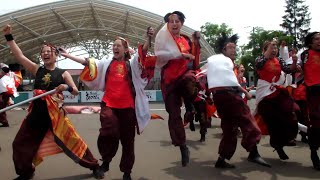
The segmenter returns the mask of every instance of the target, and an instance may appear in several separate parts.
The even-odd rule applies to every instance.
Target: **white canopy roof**
[[[72,48],[81,46],[87,49],[93,48],[96,50],[100,47],[99,44],[113,41],[116,36],[121,36],[129,40],[131,46],[135,46],[140,42],[144,42],[144,36],[148,26],[155,27],[157,31],[163,26],[164,22],[162,16],[140,9],[130,6],[106,0],[69,0],[65,1],[60,1],[33,7],[17,11],[0,16],[0,26],[1,30],[7,24],[13,25],[13,34],[16,41],[26,56],[32,60],[37,61],[40,47],[44,42],[49,42],[54,45]],[[0,62],[11,63],[16,62],[10,53],[4,38],[0,38]],[[213,48],[201,37],[201,47],[202,45],[201,59],[205,59],[214,54]],[[187,35],[190,35],[195,31],[188,27],[184,26],[181,32]]]

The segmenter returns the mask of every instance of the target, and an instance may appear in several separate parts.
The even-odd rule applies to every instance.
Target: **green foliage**
[[[246,70],[245,76],[247,76],[247,71],[254,71],[255,73],[255,59],[262,54],[262,47],[265,41],[275,40],[279,41],[278,42],[279,45],[283,39],[285,42],[286,40],[287,44],[292,44],[294,39],[292,36],[287,36],[284,31],[264,30],[263,28],[259,27],[254,27],[253,30],[250,35],[249,39],[249,43],[241,47],[241,52],[240,63],[243,64]],[[255,76],[257,76],[256,73]],[[254,79],[257,80],[257,78]]]
[[[310,20],[311,22],[310,14],[308,11],[308,6],[304,4],[305,0],[286,0],[286,7],[285,14],[283,17],[282,15],[283,23],[279,25],[287,32],[285,33],[293,37],[294,37],[294,45],[292,46],[299,48],[299,49],[303,47],[304,38],[308,33],[310,29]]]
[[[250,51],[246,53],[251,53],[253,57],[256,57],[262,54],[262,47],[265,41],[276,40],[277,40],[280,45],[281,40],[285,40],[289,45],[293,43],[294,38],[291,36],[287,36],[285,33],[285,32],[277,30],[278,31],[272,30],[264,30],[263,28],[259,27],[255,27],[253,31],[251,33],[249,39],[249,43],[245,46],[244,47],[243,51]]]
[[[216,48],[215,47],[216,42],[218,38],[219,37],[220,37],[222,33],[224,33],[228,36],[231,36],[233,32],[234,31],[230,28],[224,23],[220,24],[222,25],[214,24],[208,22],[203,26],[201,26],[201,33],[204,37],[205,39],[210,45],[214,50],[216,52],[218,52]]]

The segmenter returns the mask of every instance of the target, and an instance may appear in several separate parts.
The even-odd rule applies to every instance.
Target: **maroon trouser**
[[[9,100],[10,96],[8,96],[4,93],[2,93],[2,102],[0,102],[0,109],[6,108]],[[0,112],[0,123],[4,125],[8,125],[7,115],[6,112],[2,112],[1,114]]]
[[[318,86],[314,86],[316,87],[307,87],[307,99],[308,107],[309,111],[310,125],[308,129],[308,135],[309,145],[311,150],[318,150],[318,149],[320,146],[320,87]]]
[[[278,149],[276,148],[281,148],[287,144],[297,136],[298,130],[298,126],[297,121],[294,117],[294,100],[290,97],[288,93],[282,90],[276,90],[278,94],[271,97],[267,97],[262,100],[258,105],[258,112],[262,117],[267,126],[270,137],[270,144],[273,148]]]
[[[261,138],[261,132],[257,125],[256,121],[251,114],[250,110],[248,106],[239,95],[237,92],[227,91],[217,91],[213,96],[214,103],[217,109],[218,114],[221,119],[221,126],[223,133],[222,138],[220,142],[219,149],[219,154],[220,156],[229,160],[235,152],[237,144],[237,139],[238,127],[240,127],[243,136],[242,138],[241,145],[249,152],[255,149],[257,144]]]
[[[1,114],[0,112],[0,123],[4,125],[7,125],[8,123],[7,116],[6,112],[2,112]],[[2,109],[6,107],[6,105],[2,102],[0,102],[0,109]]]
[[[299,106],[300,110],[301,111],[296,111],[297,118],[298,122],[308,127],[309,127],[310,122],[309,121],[309,116],[307,101],[305,100],[296,100],[295,103]],[[299,134],[303,135],[307,135],[307,133],[300,131]]]
[[[122,145],[122,153],[120,165],[120,169],[122,172],[131,173],[135,159],[134,146],[135,132],[135,128],[137,121],[136,122],[135,110],[131,108],[121,109],[111,108],[107,107],[103,101],[101,104],[100,120],[101,124],[100,133],[98,139],[98,148],[104,162],[110,163],[113,157],[115,156],[119,146],[119,139]]]
[[[195,109],[196,111],[195,118],[198,122],[199,120],[200,126],[200,134],[206,134],[207,132],[207,127],[209,127],[209,123],[207,115],[206,104],[207,103],[203,100],[198,101],[194,102]]]
[[[169,115],[168,125],[171,138],[173,145],[178,146],[185,145],[186,137],[182,119],[181,114],[181,110],[180,108],[182,104],[182,97],[184,101],[186,106],[186,111],[191,111],[190,104],[192,104],[197,94],[196,81],[194,71],[189,70],[174,82],[169,84],[164,84],[163,81],[161,86],[165,104],[165,108]]]
[[[15,167],[16,173],[23,176],[28,176],[32,175],[35,170],[34,165],[33,167],[32,161],[36,154],[40,145],[48,130],[51,129],[51,121],[49,117],[48,112],[43,109],[40,109],[45,112],[39,114],[35,114],[33,115],[29,114],[22,124],[16,136],[12,145],[13,147],[13,159]],[[88,147],[84,156],[80,159],[72,159],[79,163],[82,167],[88,168],[92,170],[99,167],[98,161],[95,159],[89,149]]]

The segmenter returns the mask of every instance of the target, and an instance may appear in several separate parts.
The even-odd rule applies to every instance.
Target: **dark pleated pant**
[[[101,105],[100,120],[101,124],[100,133],[98,139],[98,148],[104,162],[110,163],[113,157],[115,156],[119,146],[119,141],[121,142],[122,148],[122,153],[120,165],[120,169],[122,172],[131,173],[135,159],[134,147],[135,131],[135,127],[137,123],[135,114],[135,110],[131,108],[122,109],[108,108],[104,102],[102,102]]]
[[[6,108],[9,100],[10,96],[8,96],[4,94],[2,94],[2,102],[0,102],[0,109]],[[0,122],[1,124],[6,125],[8,124],[7,116],[6,112],[2,112],[1,114],[0,112]]]
[[[231,159],[235,152],[237,144],[237,132],[239,126],[243,135],[241,145],[249,152],[255,149],[257,144],[261,138],[261,132],[257,125],[257,124],[250,111],[249,107],[237,93],[228,91],[217,91],[213,96],[214,103],[217,109],[218,114],[221,119],[221,126],[223,133],[222,138],[220,142],[219,149],[219,154],[220,156],[229,160]]]
[[[200,134],[206,134],[207,132],[207,127],[209,127],[209,123],[207,115],[206,106],[206,102],[203,100],[198,101],[194,102],[195,110],[196,110],[195,119],[199,121],[200,125]]]
[[[35,171],[35,167],[33,166],[32,161],[36,154],[42,141],[45,136],[46,132],[50,129],[52,129],[51,122],[46,105],[46,104],[42,103],[34,106],[31,113],[30,113],[22,124],[14,140],[12,145],[13,149],[13,159],[15,167],[16,172],[18,175],[27,176],[31,175]],[[82,166],[89,169],[93,170],[99,166],[97,159],[94,158],[88,147],[82,159],[80,159],[78,163]],[[37,109],[35,113],[34,109]]]
[[[186,141],[186,137],[182,119],[181,114],[181,110],[180,108],[182,104],[182,98],[186,105],[186,110],[190,110],[190,107],[188,105],[192,104],[198,92],[196,85],[196,80],[194,72],[190,70],[180,77],[174,82],[170,84],[162,84],[162,91],[164,99],[166,111],[168,112],[169,116],[168,124],[169,128],[170,135],[173,145],[178,146],[185,145]]]
[[[258,105],[258,112],[262,117],[267,126],[270,137],[270,144],[273,148],[277,149],[278,148],[282,148],[292,140],[295,139],[298,132],[298,126],[297,121],[294,116],[294,101],[290,95],[284,90],[276,90],[278,94],[271,97],[267,97],[262,100]]]
[[[320,87],[318,86],[314,86],[310,87],[307,87],[307,100],[309,112],[310,125],[308,129],[308,135],[309,145],[311,150],[318,150],[318,149],[320,146]]]

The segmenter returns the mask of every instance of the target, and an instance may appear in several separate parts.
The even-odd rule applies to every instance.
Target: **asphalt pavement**
[[[218,157],[218,149],[221,136],[220,119],[213,119],[212,124],[212,128],[208,129],[206,141],[202,143],[200,141],[199,126],[196,122],[196,131],[192,132],[187,126],[186,128],[187,143],[190,150],[190,164],[186,167],[181,167],[179,148],[172,145],[169,134],[167,120],[168,116],[162,103],[151,103],[151,111],[163,117],[166,120],[152,120],[142,134],[136,136],[135,143],[135,148],[136,158],[132,174],[132,178],[138,180],[174,180],[178,179],[193,180],[219,179],[228,180],[239,179],[248,180],[277,180],[288,179],[292,180],[313,179],[320,179],[320,172],[313,169],[310,157],[310,151],[307,145],[300,142],[300,136],[297,137],[297,146],[284,148],[290,159],[285,161],[279,160],[277,154],[269,145],[269,137],[264,135],[258,147],[260,153],[268,162],[272,164],[272,168],[263,167],[247,161],[248,153],[240,146],[241,136],[239,136],[237,150],[230,162],[236,165],[236,169],[226,170],[217,169],[213,166]],[[90,171],[82,167],[75,163],[64,154],[58,154],[46,158],[36,169],[34,180],[70,180],[93,179]],[[26,115],[26,110],[10,110],[8,113],[10,127],[6,128],[0,128],[0,145],[2,149],[0,152],[0,180],[7,180],[15,178],[16,176],[12,159],[12,142],[16,134],[23,119]],[[99,114],[70,114],[69,116],[78,132],[86,142],[97,159],[101,158],[98,151],[96,144],[100,126],[99,118]],[[110,179],[117,180],[122,179],[122,173],[120,172],[119,165],[121,154],[121,144],[118,151],[110,165],[110,169],[106,174],[105,179]],[[254,100],[249,102],[252,111],[254,108]]]

